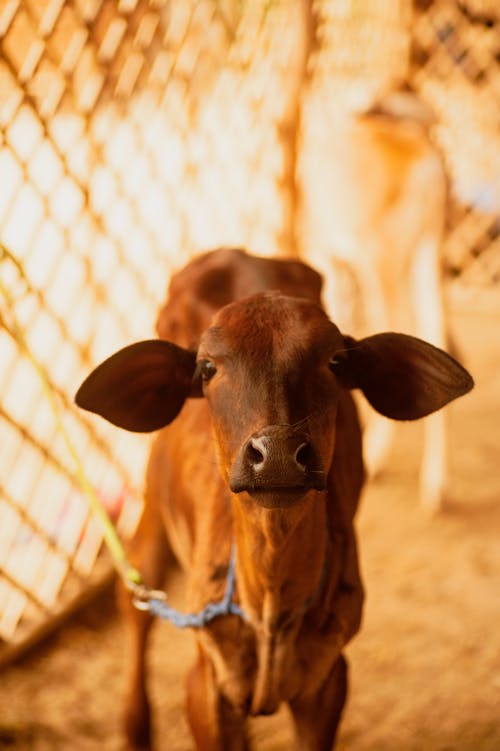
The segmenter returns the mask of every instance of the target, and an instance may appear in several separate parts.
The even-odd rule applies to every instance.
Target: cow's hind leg
[[[189,673],[187,679],[187,712],[189,724],[195,741],[197,751],[247,751],[248,747],[245,732],[245,714],[233,707],[225,697],[220,694],[216,685],[214,671],[212,664],[200,647],[197,661]]]
[[[145,751],[151,748],[150,707],[147,693],[146,678],[145,649],[152,618],[148,613],[141,612],[134,607],[130,594],[121,582],[118,591],[118,598],[121,612],[128,626],[129,634],[128,652],[129,668],[128,683],[124,716],[124,729],[130,751]],[[143,515],[129,549],[129,560],[140,572],[146,585],[158,589],[163,585],[167,564],[172,559],[162,523],[156,508],[146,503]]]
[[[414,303],[418,336],[438,347],[447,350],[448,340],[441,277],[439,231],[424,237],[416,249],[412,277]],[[443,504],[446,487],[448,468],[446,413],[438,412],[427,417],[424,422],[424,444],[420,478],[420,493],[422,506],[432,513],[439,511]]]
[[[291,701],[290,706],[295,727],[298,747],[301,751],[329,751],[333,748],[338,727],[347,694],[347,664],[345,658],[341,655],[335,664],[327,679],[317,693]]]

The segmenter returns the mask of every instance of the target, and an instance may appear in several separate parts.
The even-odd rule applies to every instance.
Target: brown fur
[[[187,347],[197,346],[201,334],[208,327],[215,312],[226,304],[259,292],[276,289],[287,295],[298,295],[319,302],[322,284],[321,275],[305,264],[293,259],[279,260],[249,256],[243,249],[221,248],[213,252],[200,255],[172,277],[169,287],[167,300],[159,312],[156,326],[159,337]]]

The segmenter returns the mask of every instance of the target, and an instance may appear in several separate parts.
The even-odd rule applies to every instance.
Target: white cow
[[[441,155],[428,136],[432,114],[414,94],[406,90],[396,91],[363,114],[356,114],[318,89],[308,92],[303,107],[301,153],[298,171],[301,188],[301,240],[309,258],[325,275],[327,281],[324,302],[331,315],[352,331],[353,324],[367,334],[379,330],[409,331],[445,349],[447,338],[442,294],[440,250],[444,227],[447,192],[447,180]],[[423,462],[421,472],[421,502],[430,510],[437,510],[442,502],[446,477],[446,448],[444,414],[438,413],[426,419]],[[365,462],[373,475],[383,467],[395,425],[384,418],[370,416],[366,425]],[[345,292],[346,279],[350,290]]]

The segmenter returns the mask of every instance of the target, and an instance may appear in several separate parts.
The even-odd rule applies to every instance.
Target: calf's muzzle
[[[309,436],[288,426],[277,425],[266,427],[250,436],[239,451],[231,469],[229,479],[230,490],[235,493],[246,491],[259,503],[266,506],[278,506],[287,505],[301,497],[310,489],[325,490],[325,473],[320,460],[310,440]]]

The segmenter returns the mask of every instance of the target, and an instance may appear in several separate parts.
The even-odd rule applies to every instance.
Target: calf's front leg
[[[290,706],[294,723],[297,740],[297,748],[301,751],[332,751],[347,693],[347,664],[345,658],[340,655],[326,680],[317,692],[300,697],[291,701]]]
[[[124,716],[124,726],[128,751],[148,751],[151,747],[151,733],[150,706],[147,692],[145,654],[147,639],[153,618],[147,613],[141,612],[134,607],[130,594],[120,581],[118,592],[118,602],[124,620],[128,627],[129,645],[129,674]],[[129,560],[142,574],[145,584],[153,589],[157,589],[163,586],[166,568],[171,558],[171,554],[160,517],[155,507],[146,503],[144,511],[129,550]]]
[[[199,645],[197,661],[187,676],[187,715],[192,734],[194,738],[197,751],[248,751],[248,747],[245,734],[245,718],[244,713],[231,705],[227,698],[222,695],[217,687],[213,665]]]
[[[145,649],[148,635],[153,618],[147,613],[137,611],[131,603],[129,594],[123,590],[123,585],[119,585],[122,590],[119,594],[120,607],[129,624],[130,636],[130,660],[127,691],[123,722],[128,751],[151,751],[151,732],[150,707],[146,685]]]

